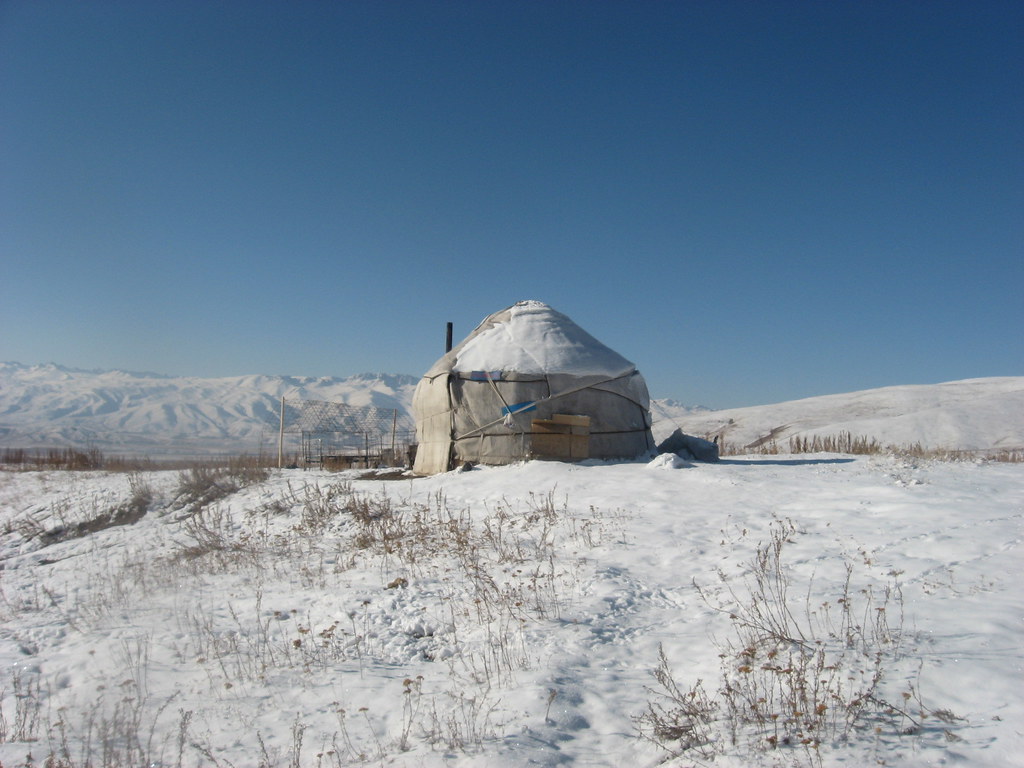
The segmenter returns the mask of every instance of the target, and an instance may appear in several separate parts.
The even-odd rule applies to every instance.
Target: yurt
[[[419,440],[413,471],[425,475],[443,472],[466,463],[505,464],[530,459],[574,461],[585,459],[627,459],[641,456],[654,448],[647,385],[633,364],[576,325],[570,318],[539,301],[523,301],[487,317],[468,337],[437,361],[417,385],[412,404]]]

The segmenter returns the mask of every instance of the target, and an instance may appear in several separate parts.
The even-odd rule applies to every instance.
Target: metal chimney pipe
[[[451,351],[453,344],[453,322],[447,322],[446,327],[446,335],[445,352],[446,354]]]

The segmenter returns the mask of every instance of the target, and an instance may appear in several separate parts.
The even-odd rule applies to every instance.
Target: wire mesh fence
[[[397,465],[408,463],[415,440],[415,424],[407,413],[399,409],[390,409],[373,406],[357,406],[339,402],[291,399],[282,399],[279,414],[279,458],[284,455],[285,435],[299,436],[299,460],[303,466],[336,467],[356,466]]]

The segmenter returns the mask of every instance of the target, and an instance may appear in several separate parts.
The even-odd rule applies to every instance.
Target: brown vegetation
[[[1017,463],[1024,462],[1024,449],[960,450],[924,447],[920,442],[900,445],[883,444],[877,438],[866,436],[855,436],[846,430],[836,435],[792,435],[786,444],[780,445],[774,438],[742,446],[724,442],[720,449],[721,455],[764,455],[830,453],[857,455],[894,455],[948,461],[980,460]]]

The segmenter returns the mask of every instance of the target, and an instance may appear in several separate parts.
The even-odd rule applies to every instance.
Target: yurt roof
[[[521,301],[512,306],[489,316],[460,344],[438,362],[427,376],[447,371],[470,373],[474,371],[502,371],[523,374],[542,374],[555,373],[579,376],[602,376],[610,378],[629,374],[636,369],[632,363],[593,337],[568,317],[540,301]]]

